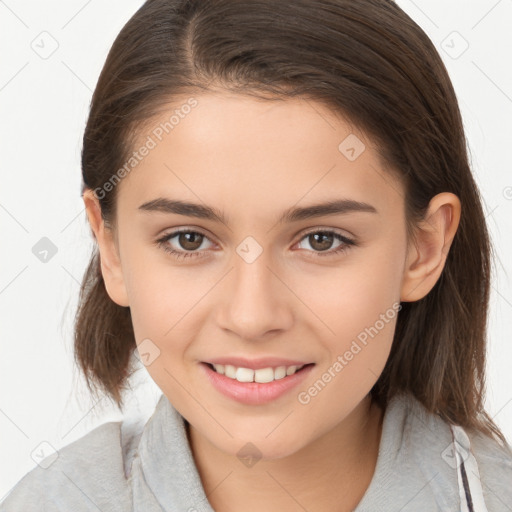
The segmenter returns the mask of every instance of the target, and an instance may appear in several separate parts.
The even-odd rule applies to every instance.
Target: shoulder
[[[47,456],[18,482],[0,505],[0,512],[13,512],[22,510],[26,512],[72,510],[76,512],[94,510],[110,511],[125,510],[129,507],[129,496],[125,468],[127,449],[133,436],[123,439],[123,422],[108,422],[97,427],[82,437]]]
[[[509,445],[503,445],[496,440],[480,433],[466,432],[470,442],[470,448],[477,462],[479,475],[482,483],[483,495],[484,499],[490,510],[502,510],[506,504],[508,507],[512,502],[512,447]]]
[[[403,441],[410,447],[410,453],[414,452],[417,462],[423,466],[430,464],[433,471],[443,476],[443,486],[450,481],[454,491],[458,488],[452,484],[457,483],[455,470],[457,466],[452,448],[453,438],[450,424],[437,415],[430,412],[415,398],[411,396],[404,396],[397,400],[403,413],[404,433]],[[504,504],[512,504],[512,447],[508,445],[502,446],[498,441],[479,432],[467,429],[462,429],[462,437],[458,439],[465,450],[470,452],[476,462],[478,473],[475,477],[479,477],[484,500],[490,510],[503,510]],[[473,467],[469,463],[468,468]]]

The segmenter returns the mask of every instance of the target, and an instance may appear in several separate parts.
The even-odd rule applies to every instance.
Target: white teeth
[[[281,367],[277,367],[274,372],[275,374],[274,378],[276,379],[274,380],[278,380],[285,377],[286,375],[286,367],[284,366],[279,366]]]
[[[291,366],[286,369],[286,374],[289,375],[290,375],[296,372],[297,366]]]
[[[236,369],[234,366],[230,365],[225,365],[225,375],[230,378],[235,379],[236,379]]]
[[[236,379],[240,382],[253,382],[254,380],[254,376],[255,370],[239,367],[236,370]]]
[[[284,366],[280,366],[275,368],[269,367],[255,370],[247,368],[228,365],[212,364],[217,373],[225,375],[226,377],[246,383],[247,382],[268,383],[292,375],[302,368],[305,365],[299,366],[293,365],[288,367]]]
[[[259,369],[255,370],[255,379],[254,377],[255,382],[262,383],[266,383],[270,382],[274,380],[274,371],[271,367],[267,368]]]

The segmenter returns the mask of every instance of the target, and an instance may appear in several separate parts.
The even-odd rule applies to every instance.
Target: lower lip
[[[208,378],[212,384],[220,393],[241,403],[251,405],[258,405],[270,402],[280,397],[295,387],[302,382],[313,368],[314,364],[307,365],[294,374],[268,383],[259,383],[253,382],[247,383],[243,383],[225,376],[216,372],[206,363],[199,364],[204,370]]]

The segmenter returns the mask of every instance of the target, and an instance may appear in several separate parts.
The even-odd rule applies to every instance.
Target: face
[[[168,134],[158,129],[180,105],[173,105],[140,138],[148,149],[119,185],[117,211],[118,278],[106,277],[109,295],[120,305],[129,305],[139,352],[152,379],[197,432],[224,453],[235,454],[247,443],[253,443],[265,458],[283,457],[300,450],[354,415],[383,370],[390,351],[400,301],[404,294],[407,246],[403,186],[384,171],[370,140],[320,104],[298,99],[271,102],[233,94],[211,93],[195,96],[193,108],[183,108]],[[115,274],[115,263],[110,262],[110,271]]]

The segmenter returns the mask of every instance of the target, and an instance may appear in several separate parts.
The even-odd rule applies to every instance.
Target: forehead
[[[262,209],[273,217],[294,204],[344,198],[373,204],[380,212],[399,207],[403,194],[402,185],[383,169],[380,158],[371,140],[340,115],[321,104],[308,99],[266,100],[240,94],[213,92],[177,98],[148,123],[141,132],[133,150],[139,153],[136,163],[123,180],[119,197],[119,207],[134,209],[143,203],[162,196],[212,204],[229,213],[230,207],[237,207],[236,215],[262,215]]]

